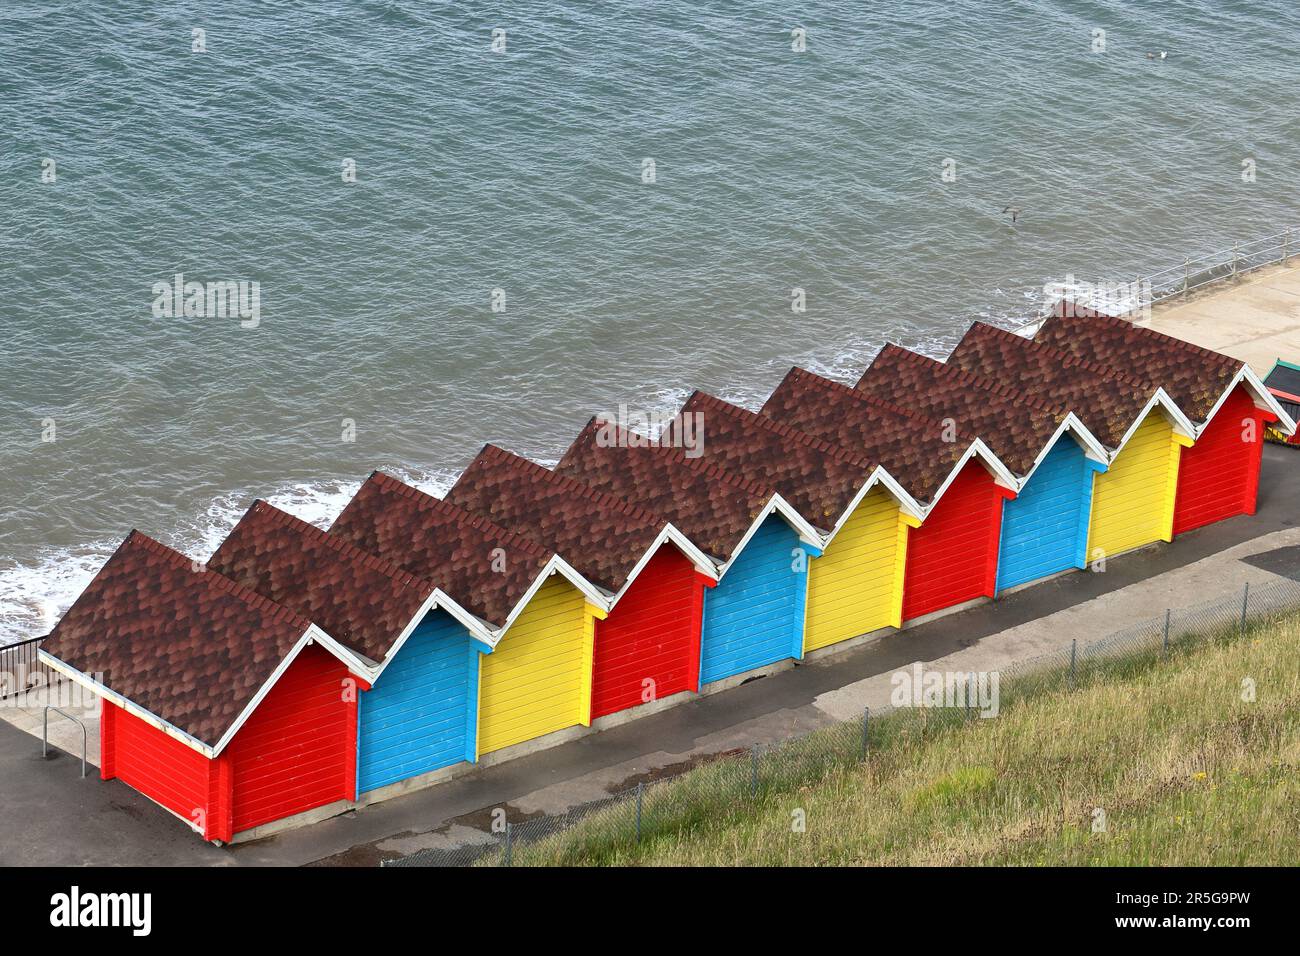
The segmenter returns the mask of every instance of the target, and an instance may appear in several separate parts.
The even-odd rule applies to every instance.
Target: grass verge
[[[510,865],[1296,865],[1300,859],[1300,615],[1293,614],[1174,643],[1167,653],[1149,645],[1082,659],[1072,672],[1063,666],[1003,681],[997,718],[975,719],[960,710],[902,709],[870,722],[869,755],[863,759],[861,727],[852,723],[823,730],[760,755],[720,761],[644,789],[638,840],[636,799],[623,800],[545,838],[512,843]]]

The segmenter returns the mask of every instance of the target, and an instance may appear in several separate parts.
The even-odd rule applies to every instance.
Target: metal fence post
[[[1233,250],[1232,269],[1231,275],[1233,279],[1236,279],[1238,275],[1238,256],[1239,242],[1234,242]]]
[[[80,719],[56,706],[47,704],[43,710],[42,757],[47,759],[49,750],[48,737],[48,718],[50,710],[72,721],[78,725],[81,731],[82,739],[81,768],[81,778],[85,779],[87,775],[87,753],[88,737],[85,723]]]
[[[974,691],[975,676],[974,672],[968,672],[965,699],[965,718],[968,723],[972,715],[972,706],[971,701]]]
[[[641,842],[642,830],[642,817],[643,805],[644,783],[638,781],[636,800],[636,839],[637,843]]]
[[[1282,250],[1282,263],[1285,267],[1289,261],[1289,244],[1291,232],[1291,227],[1286,228],[1284,235]]]
[[[490,836],[501,835],[499,865],[513,866],[513,825],[507,821],[501,831],[492,830],[482,836],[487,841],[448,850],[423,850],[399,860],[384,861],[384,865],[396,866],[439,865],[464,866],[490,862]],[[1198,607],[1185,610],[1183,640],[1191,642],[1221,626],[1210,623],[1234,603],[1229,594],[1222,594]],[[1288,581],[1284,592],[1266,588],[1266,600],[1260,618],[1269,617],[1280,610],[1300,607],[1300,585]],[[809,762],[816,761],[815,766],[824,768],[843,758],[838,745],[846,742],[852,725],[850,719],[836,726],[833,746],[808,754]],[[726,758],[725,799],[739,772],[739,760],[744,751]],[[637,784],[636,829],[638,843],[643,839],[644,821],[643,801],[646,783]],[[864,761],[869,752],[869,708],[864,707],[860,727],[860,747]],[[751,747],[751,794],[757,796],[760,744]],[[1125,641],[1123,659],[1137,663],[1145,652],[1144,643]],[[1172,631],[1172,608],[1168,606],[1163,623],[1162,653],[1167,654]],[[1077,639],[1072,639],[1068,677],[1072,690],[1077,677]],[[1240,626],[1244,628],[1248,621],[1250,584],[1245,582],[1241,601]],[[1153,622],[1159,628],[1158,617],[1141,621],[1141,630],[1115,633],[1111,637],[1144,635]],[[582,817],[581,812],[569,808],[563,816],[565,830]],[[1048,651],[1037,660],[1054,667],[1057,660],[1055,651]],[[1102,670],[1094,673],[1095,684],[1112,679]],[[531,830],[535,844],[540,834],[557,832],[549,828]],[[774,769],[774,787],[782,778],[781,771],[787,769],[783,764]],[[978,712],[971,702],[975,695],[969,694],[966,708]],[[978,672],[968,672],[968,679],[978,681]],[[49,754],[48,737],[43,742],[43,753]],[[618,795],[620,807],[630,789]],[[542,823],[554,823],[559,817],[547,817]],[[58,710],[50,705],[44,715],[48,730],[48,710]],[[1094,649],[1118,645],[1093,644]],[[782,756],[789,761],[791,752],[788,748]],[[661,814],[661,829],[667,826]],[[779,753],[781,744],[772,744]],[[929,711],[921,709],[922,719]]]
[[[1189,287],[1190,257],[1185,258],[1184,267],[1184,276],[1182,292],[1183,298],[1187,298]]]

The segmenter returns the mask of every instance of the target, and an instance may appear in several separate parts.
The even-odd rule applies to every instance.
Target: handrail
[[[1159,276],[1170,274],[1181,274],[1185,264],[1189,262],[1213,261],[1217,263],[1228,264],[1231,260],[1232,254],[1240,255],[1242,249],[1253,246],[1258,246],[1268,243],[1275,243],[1280,245],[1288,242],[1292,234],[1292,227],[1278,233],[1268,236],[1243,242],[1234,243],[1233,247],[1226,247],[1222,249],[1185,258],[1184,265],[1175,265],[1163,270],[1151,274],[1145,277],[1152,280]]]
[[[53,705],[46,705],[44,709],[43,723],[42,750],[42,758],[48,758],[48,717],[51,710],[76,723],[81,729],[83,743],[81,758],[81,776],[84,780],[87,775],[87,755],[88,737],[85,723],[79,718]]]
[[[0,686],[0,699],[25,693],[31,689],[31,677],[33,673],[45,673],[49,678],[51,684],[60,682],[63,678],[61,674],[42,663],[37,652],[41,644],[49,635],[42,635],[7,644],[0,645],[0,674],[10,674],[14,679],[14,688],[7,692]]]
[[[1190,292],[1229,279],[1235,279],[1264,267],[1276,264],[1288,265],[1293,254],[1292,239],[1300,239],[1300,227],[1288,227],[1278,233],[1244,242],[1235,242],[1231,247],[1184,258],[1183,263],[1137,277],[1131,285],[1123,284],[1133,292],[1127,303],[1126,314],[1142,311],[1154,305],[1180,296],[1186,298]],[[1052,313],[1054,302],[1045,305],[1035,319],[1014,330],[1020,335],[1033,336]]]

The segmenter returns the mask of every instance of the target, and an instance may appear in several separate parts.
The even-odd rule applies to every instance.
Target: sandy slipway
[[[84,864],[301,865],[323,860],[367,864],[427,847],[448,847],[480,841],[488,809],[509,805],[513,816],[560,812],[705,756],[756,743],[775,741],[860,714],[863,706],[882,705],[888,698],[890,674],[919,660],[943,669],[995,669],[1079,641],[1095,639],[1177,607],[1288,577],[1300,580],[1300,456],[1290,449],[1267,447],[1256,516],[1233,518],[1180,537],[1174,545],[1158,545],[1111,561],[1106,573],[1071,573],[1013,593],[996,601],[913,627],[811,663],[520,759],[478,770],[465,777],[258,842],[221,849],[197,842],[188,828],[118,781],[80,780],[77,759],[65,753],[43,762],[38,740],[11,722],[0,722],[0,799],[17,822],[0,847],[0,865]],[[4,716],[33,725],[32,717],[11,709]],[[71,738],[62,730],[58,741],[67,746]]]

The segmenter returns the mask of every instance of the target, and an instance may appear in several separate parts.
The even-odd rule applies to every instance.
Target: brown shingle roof
[[[312,620],[336,640],[373,661],[382,661],[395,640],[418,613],[433,590],[433,585],[259,499],[251,506],[208,562],[212,569]]]
[[[513,532],[379,472],[374,472],[331,526],[330,534],[392,563],[414,575],[430,581],[471,612],[496,627],[501,627],[549,561],[552,554]]]
[[[761,476],[772,484],[801,516],[820,529],[830,530],[874,470],[876,462],[774,420],[726,402],[698,390],[684,404],[680,414],[702,413],[702,457],[737,474]],[[664,432],[671,435],[677,427],[675,422]]]
[[[1054,316],[1046,321],[1035,336],[1034,342],[1061,350],[1083,360],[1114,368],[1149,384],[1162,386],[1192,422],[1203,422],[1244,363],[1231,357],[1150,329],[1138,327],[1123,319],[1090,313],[1083,315]]]
[[[929,501],[969,447],[971,435],[959,441],[944,441],[944,422],[914,415],[897,406],[797,367],[792,368],[761,409],[761,414],[876,460],[919,502]]]
[[[555,469],[556,473],[581,480],[599,490],[634,499],[671,522],[705,552],[726,561],[772,496],[775,490],[741,478],[701,459],[688,457],[683,449],[648,443],[643,436],[621,430],[617,425],[592,418],[576,438]]]
[[[950,355],[947,364],[978,374],[1010,382],[1042,404],[1062,412],[1074,411],[1086,427],[1104,444],[1116,448],[1151,398],[1154,389],[1115,370],[1082,361],[1065,352],[1032,341],[1014,333],[982,323],[974,323]]]
[[[1023,476],[1031,470],[1038,455],[1055,433],[1064,416],[1026,399],[1022,393],[1013,387],[963,370],[889,343],[878,354],[855,386],[855,390],[913,410],[920,414],[941,420],[950,418],[963,433],[979,436],[1011,471]]]
[[[571,477],[563,476],[489,443],[481,451],[446,496],[447,501],[527,536],[531,540],[553,549],[592,582],[612,592],[618,592],[668,521],[617,496],[604,493]]]
[[[98,675],[105,686],[205,744],[215,746],[308,628],[308,620],[247,589],[133,529],[62,618],[41,648],[89,677]]]

